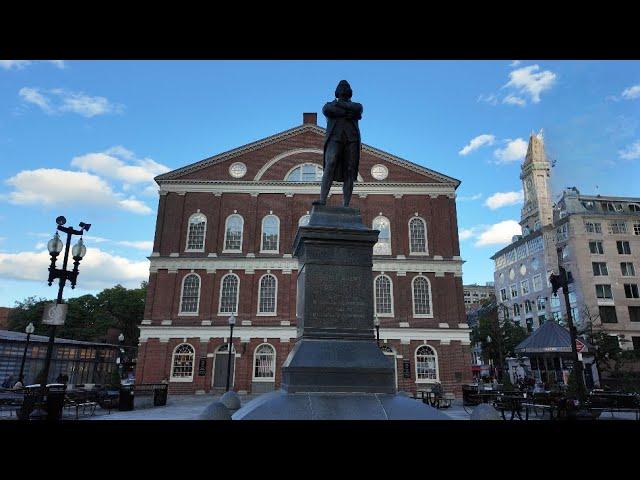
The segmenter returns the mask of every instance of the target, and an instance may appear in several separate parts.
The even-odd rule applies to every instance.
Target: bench
[[[529,412],[533,409],[535,415],[537,416],[537,411],[538,409],[542,410],[543,414],[542,416],[544,417],[544,412],[548,411],[550,416],[550,420],[554,420],[553,413],[557,408],[552,404],[546,404],[531,402],[523,402],[521,406],[525,408],[525,420],[529,420]]]
[[[95,414],[95,408],[99,405],[93,398],[94,394],[84,391],[77,391],[69,391],[65,396],[63,409],[67,410],[71,410],[75,408],[75,417],[77,421],[79,418],[81,408],[82,410],[82,414],[85,415],[89,411],[89,415],[92,416]]]
[[[614,417],[614,413],[618,412],[619,413],[635,413],[635,420],[640,420],[640,408],[628,407],[589,407],[588,410],[592,412],[601,412],[599,413],[610,412],[613,419]]]

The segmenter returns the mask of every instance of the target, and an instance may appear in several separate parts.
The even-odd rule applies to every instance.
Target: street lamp
[[[119,360],[120,379],[122,382],[123,374],[124,352],[123,343],[125,338],[123,334],[124,333],[120,333],[118,337],[118,340],[120,344],[120,362]]]
[[[25,328],[25,332],[27,335],[26,342],[23,354],[20,371],[19,378],[19,383],[24,384],[23,380],[23,376],[25,361],[31,334],[34,332],[35,328],[31,321]]]
[[[79,263],[86,254],[86,248],[81,237],[75,245],[71,248],[71,240],[73,235],[83,235],[84,231],[89,231],[91,225],[83,222],[79,222],[80,230],[77,230],[72,227],[65,227],[66,219],[64,216],[58,216],[56,220],[58,230],[67,234],[66,245],[64,245],[57,231],[47,245],[48,250],[51,256],[51,263],[49,267],[48,285],[51,286],[55,279],[59,279],[59,286],[56,304],[63,304],[62,297],[64,286],[68,280],[74,290],[78,274]],[[50,332],[44,368],[40,382],[46,384],[48,379],[52,354],[55,338],[55,334],[57,325],[50,325]],[[58,255],[63,251],[64,247],[64,255],[63,264],[61,269],[56,268],[56,263]],[[73,258],[73,270],[68,271],[67,267],[70,250]]]
[[[377,315],[375,315],[374,318],[374,325],[376,329],[376,337],[378,348],[380,345],[379,331],[380,329],[380,321]]]
[[[229,318],[228,321],[230,328],[230,334],[228,346],[228,362],[227,375],[226,390],[228,393],[230,386],[231,362],[233,334],[233,329],[236,322],[236,317],[232,314]]]

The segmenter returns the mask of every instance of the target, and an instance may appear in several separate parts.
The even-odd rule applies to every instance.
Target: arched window
[[[266,274],[261,277],[259,284],[258,311],[258,315],[275,315],[277,306],[277,281],[276,277],[270,274]]]
[[[322,179],[323,172],[323,168],[319,165],[310,163],[306,163],[298,166],[291,170],[286,176],[285,180],[293,182],[316,182]]]
[[[310,219],[310,215],[308,214],[301,216],[298,222],[298,226],[305,226],[309,224]]]
[[[171,379],[173,381],[192,381],[193,377],[194,349],[190,344],[184,343],[177,346],[174,350],[172,358]]]
[[[239,278],[234,274],[227,274],[222,278],[221,285],[221,289],[219,307],[219,314],[237,314],[239,283]]]
[[[373,254],[378,255],[391,255],[391,241],[390,222],[386,217],[380,216],[374,219],[372,227],[374,230],[378,230],[380,231],[378,239],[378,242],[374,245]]]
[[[275,349],[269,344],[262,344],[257,347],[254,354],[254,364],[253,379],[254,381],[271,382],[275,381]]]
[[[415,217],[410,220],[409,225],[410,254],[427,254],[426,226],[425,221],[418,217]]]
[[[279,229],[280,223],[278,217],[271,215],[263,217],[262,224],[262,235],[261,252],[278,252],[279,248]]]
[[[436,352],[431,346],[423,345],[416,350],[416,382],[432,382],[438,380],[438,365]]]
[[[388,276],[384,275],[379,275],[375,280],[374,294],[375,304],[375,313],[380,316],[393,316],[393,305],[392,282]]]
[[[432,302],[430,284],[428,279],[423,276],[418,276],[413,279],[412,285],[413,297],[413,312],[414,316],[420,316],[429,317],[433,316],[432,309]]]
[[[180,307],[180,314],[190,314],[194,315],[198,313],[199,306],[200,284],[200,276],[194,273],[192,273],[185,276],[183,280]]]
[[[203,251],[204,247],[206,230],[206,216],[201,213],[195,213],[189,218],[188,225],[188,229],[186,247],[186,251]]]
[[[234,214],[227,218],[225,226],[225,232],[224,251],[242,251],[243,222],[243,219],[240,215]]]

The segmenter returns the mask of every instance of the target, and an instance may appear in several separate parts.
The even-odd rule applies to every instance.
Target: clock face
[[[232,164],[229,168],[229,172],[232,177],[237,178],[241,178],[246,174],[247,170],[247,168],[245,164],[241,162],[237,162]]]
[[[530,191],[532,187],[532,180],[529,178],[527,181],[527,187]]]
[[[388,175],[388,171],[387,167],[381,164],[377,164],[372,167],[371,172],[372,177],[377,180],[382,180],[386,179]]]

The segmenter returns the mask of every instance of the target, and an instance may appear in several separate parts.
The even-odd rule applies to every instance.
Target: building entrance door
[[[226,389],[227,377],[228,361],[229,357],[228,352],[228,344],[225,344],[216,351],[214,362],[212,380],[212,386],[215,388],[219,388]],[[234,385],[235,363],[235,349],[232,349],[230,376],[230,389],[232,389]]]
[[[380,348],[386,357],[392,364],[394,368],[394,376],[396,391],[398,387],[397,374],[397,363],[395,351],[391,348],[386,345],[382,345]]]

